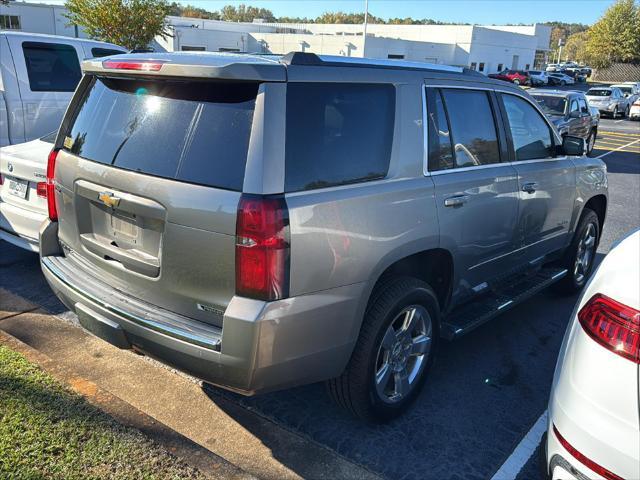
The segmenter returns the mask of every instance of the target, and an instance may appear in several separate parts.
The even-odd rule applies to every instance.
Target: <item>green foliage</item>
[[[547,22],[543,24],[552,27],[550,39],[550,49],[549,56],[550,60],[554,61],[557,59],[559,48],[558,43],[561,38],[564,46],[568,41],[569,37],[578,33],[584,32],[588,29],[587,25],[576,23],[554,22]],[[563,45],[563,60],[565,57],[564,53],[565,49]]]
[[[602,18],[589,29],[586,53],[592,65],[599,68],[605,67],[617,62],[626,63],[640,62],[640,6],[635,0],[619,0],[608,8]]]
[[[582,31],[584,32],[575,33],[568,38],[562,53],[562,59],[574,61],[582,63],[591,63],[589,60],[589,56],[587,52],[587,44],[589,36],[588,31]]]
[[[169,35],[166,18],[170,11],[170,5],[164,0],[67,0],[65,6],[68,11],[66,15],[71,24],[83,27],[90,38],[113,43],[132,49],[147,47],[155,37],[159,35],[165,38]]]
[[[255,19],[261,19],[267,22],[275,22],[277,19],[270,10],[263,8],[258,8],[242,4],[236,7],[229,5],[223,7],[220,12],[220,19],[225,21],[234,22],[251,22]]]
[[[200,473],[189,467],[135,430],[124,427],[89,403],[82,397],[66,388],[36,366],[28,362],[20,355],[4,346],[0,346],[0,479],[72,479],[76,480],[108,478],[126,479],[199,479],[204,477]]]

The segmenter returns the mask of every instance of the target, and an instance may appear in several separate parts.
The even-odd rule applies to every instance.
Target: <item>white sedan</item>
[[[546,447],[546,471],[552,479],[603,479],[612,480],[640,478],[640,399],[639,382],[640,346],[640,231],[636,231],[618,244],[605,258],[583,293],[564,338],[556,368],[549,406],[549,418]]]
[[[571,85],[575,84],[575,79],[570,76],[563,73],[555,72],[552,73],[548,73],[548,81],[550,85],[560,85],[562,86],[567,85]]]
[[[55,132],[41,138],[28,142],[0,148],[0,238],[25,249],[37,252],[39,248],[39,227],[48,215],[46,180],[46,172],[48,156],[52,149],[56,134]]]

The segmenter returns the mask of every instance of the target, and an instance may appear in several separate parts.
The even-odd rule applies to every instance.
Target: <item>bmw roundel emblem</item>
[[[8,170],[10,173],[13,172],[13,168],[14,168],[12,163],[8,163]]]

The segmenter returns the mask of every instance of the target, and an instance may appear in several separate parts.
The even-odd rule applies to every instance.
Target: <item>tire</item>
[[[513,83],[517,85],[520,85],[520,80],[516,78],[516,79],[513,80]]]
[[[587,155],[590,155],[592,152],[595,144],[596,138],[596,131],[592,130],[587,138],[586,142],[587,144]]]
[[[600,238],[600,229],[598,215],[592,210],[586,207],[582,213],[579,223],[571,243],[567,249],[561,262],[562,266],[568,270],[567,275],[556,284],[556,289],[562,293],[573,294],[580,291],[584,286],[588,280],[592,272],[595,261],[595,257]],[[593,240],[587,241],[588,236]]]
[[[566,81],[565,80],[561,80],[560,83],[561,86],[565,86],[566,85]]]
[[[628,118],[629,116],[630,108],[631,107],[627,106],[624,113],[623,118]]]
[[[614,109],[614,110],[612,114],[612,119],[616,119],[618,116],[618,109],[617,105]]]
[[[350,360],[342,375],[326,382],[327,390],[334,401],[355,416],[369,422],[383,422],[393,419],[405,411],[416,398],[423,386],[433,362],[439,342],[439,309],[437,297],[430,285],[411,277],[395,277],[386,281],[374,290],[366,310],[360,334]],[[407,323],[420,327],[406,335],[401,334]],[[418,351],[424,351],[423,355],[410,353],[412,346]],[[407,322],[411,309],[415,309],[412,322]],[[403,358],[407,367],[405,371],[401,371]],[[398,338],[404,338],[405,345],[399,343]]]

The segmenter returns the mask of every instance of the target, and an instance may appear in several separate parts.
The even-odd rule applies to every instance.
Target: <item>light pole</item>
[[[370,0],[365,0],[365,12],[364,21],[363,42],[363,58],[365,55],[366,39],[367,35],[368,17],[368,1]]]

